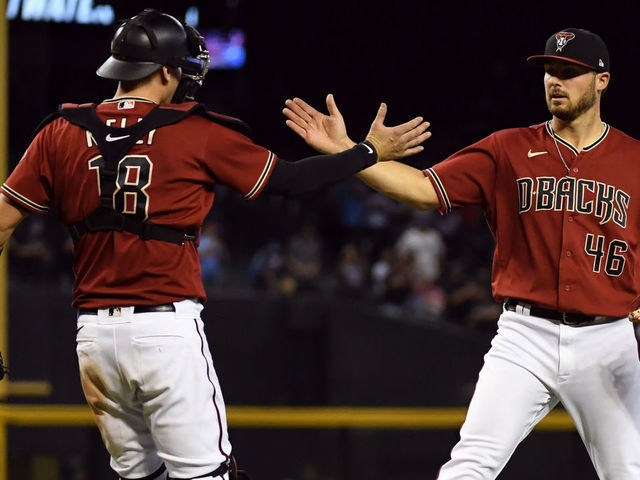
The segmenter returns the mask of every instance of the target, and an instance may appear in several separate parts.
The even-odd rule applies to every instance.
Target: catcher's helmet
[[[111,43],[111,55],[96,72],[100,77],[123,81],[132,81],[139,80],[157,71],[163,66],[180,67],[182,71],[181,85],[178,89],[182,97],[177,100],[182,102],[185,96],[189,97],[202,82],[208,70],[210,58],[204,40],[195,28],[183,24],[172,16],[153,9],[145,9],[144,11],[120,24]]]

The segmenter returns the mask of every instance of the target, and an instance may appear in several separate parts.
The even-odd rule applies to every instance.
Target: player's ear
[[[608,87],[610,79],[610,73],[608,72],[602,72],[604,73],[600,73],[596,74],[596,89],[598,93],[604,92]]]
[[[181,76],[181,70],[178,68],[170,67],[166,66],[162,66],[159,72],[161,77],[162,83],[165,84],[169,83],[173,77],[179,81]]]

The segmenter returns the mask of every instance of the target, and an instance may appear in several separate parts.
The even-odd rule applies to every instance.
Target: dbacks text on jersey
[[[572,177],[565,177],[558,179],[554,177],[525,177],[517,179],[519,198],[519,214],[531,211],[550,211],[548,210],[575,212],[587,215],[595,215],[601,225],[611,221],[624,229],[627,225],[627,214],[631,196],[622,190],[610,185],[590,179],[579,179]]]

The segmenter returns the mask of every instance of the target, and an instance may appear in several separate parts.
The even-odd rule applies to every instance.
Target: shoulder
[[[536,137],[542,135],[545,131],[547,122],[537,124],[526,127],[519,127],[503,129],[496,131],[489,137],[493,137],[497,139],[504,139],[527,138]]]
[[[640,140],[636,139],[616,128],[609,125],[607,125],[608,131],[607,135],[607,139],[610,139],[618,143],[624,144],[630,148],[640,149]]]
[[[203,104],[191,102],[180,104],[172,104],[162,105],[158,108],[182,111],[191,113],[193,116],[200,117],[214,124],[239,133],[250,138],[251,134],[250,127],[244,122],[237,118],[221,114],[210,110]]]
[[[80,104],[72,103],[61,103],[63,104],[59,105],[58,110],[59,111],[66,109],[81,108],[89,108],[93,106],[95,104],[89,103]]]
[[[79,107],[88,107],[92,104],[84,104],[62,103],[56,111],[51,113],[44,118],[40,122],[34,130],[31,137],[31,142],[43,131],[47,132],[57,130],[61,128],[66,124],[68,125],[68,121],[64,119],[64,113],[72,109],[76,109]]]
[[[528,148],[538,144],[543,140],[545,133],[546,123],[542,123],[526,127],[520,127],[503,129],[496,131],[487,137],[479,141],[477,145],[496,152],[508,153],[520,149],[524,147]]]

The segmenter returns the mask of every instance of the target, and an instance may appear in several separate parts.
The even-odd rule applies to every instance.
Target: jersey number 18
[[[116,187],[113,196],[113,209],[121,213],[132,215],[144,220],[148,219],[149,195],[144,191],[151,183],[153,165],[147,155],[127,155],[120,160],[117,167]],[[102,183],[104,179],[100,172],[105,166],[105,161],[102,155],[89,160],[89,169],[93,169],[97,172],[99,195],[106,188]]]

